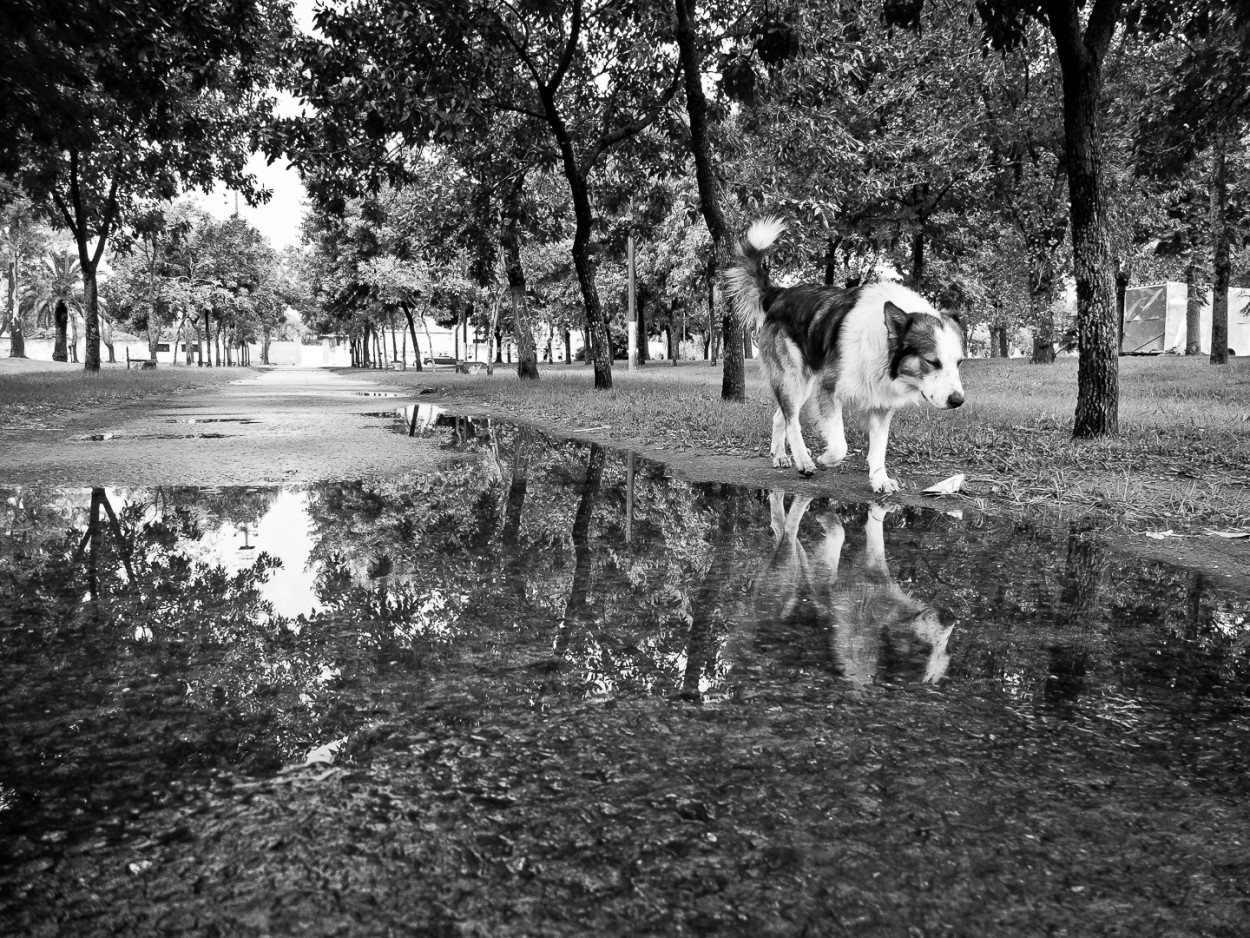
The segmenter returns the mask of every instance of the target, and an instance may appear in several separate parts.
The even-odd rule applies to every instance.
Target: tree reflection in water
[[[458,457],[435,475],[312,485],[284,508],[307,516],[309,595],[299,616],[278,613],[265,591],[278,565],[262,538],[245,559],[222,553],[238,530],[261,531],[280,493],[267,489],[19,490],[5,492],[0,538],[0,724],[6,727],[8,800],[39,811],[0,811],[7,835],[55,817],[118,817],[116,805],[169,794],[168,780],[228,768],[267,773],[333,738],[369,739],[381,728],[420,720],[430,700],[465,694],[478,708],[545,708],[554,697],[683,698],[719,705],[763,692],[775,700],[837,698],[851,685],[890,684],[905,688],[943,677],[943,695],[971,693],[1032,720],[1060,719],[1138,733],[1210,772],[1212,746],[1235,713],[1244,721],[1250,640],[1246,598],[1186,572],[1111,552],[1085,531],[1061,531],[913,508],[849,505],[757,493],[718,484],[690,484],[594,445],[553,441],[531,431],[451,421]]]

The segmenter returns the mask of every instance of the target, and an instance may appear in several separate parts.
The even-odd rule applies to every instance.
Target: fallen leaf
[[[958,473],[923,490],[923,494],[936,495],[948,495],[955,494],[961,490],[966,478],[964,473]]]

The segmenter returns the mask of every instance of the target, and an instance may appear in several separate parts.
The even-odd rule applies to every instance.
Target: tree
[[[295,84],[315,103],[329,105],[334,115],[292,129],[283,145],[299,159],[325,151],[316,136],[360,146],[366,162],[393,168],[390,151],[397,137],[409,148],[438,142],[453,149],[472,131],[485,140],[502,116],[516,115],[545,130],[545,138],[529,140],[543,160],[559,166],[567,183],[575,221],[572,254],[582,296],[597,388],[611,387],[611,346],[595,277],[595,215],[590,193],[590,177],[605,155],[660,119],[677,88],[662,40],[664,20],[652,5],[604,5],[588,10],[583,0],[574,0],[567,8],[541,3],[500,4],[489,0],[450,2],[411,0],[402,4],[365,3],[343,12],[320,10],[316,23],[329,42],[306,44],[302,66],[312,78]],[[357,166],[362,159],[349,151],[333,173],[342,176],[345,161]],[[335,153],[354,148],[334,146]]]
[[[1102,163],[1102,116],[1100,101],[1107,55],[1125,4],[1122,0],[984,0],[977,5],[988,40],[998,49],[1014,48],[1025,42],[1031,22],[1044,24],[1052,37],[1062,76],[1065,150],[1078,311],[1078,390],[1073,433],[1078,439],[1118,433],[1118,328]],[[886,16],[892,23],[907,27],[919,27],[922,2],[887,3]]]
[[[173,0],[114,0],[82,9],[61,0],[52,0],[51,9],[22,0],[5,43],[17,53],[18,66],[0,69],[0,110],[9,129],[0,160],[18,169],[22,184],[43,209],[71,232],[76,242],[86,309],[86,370],[99,370],[98,267],[111,238],[147,198],[170,199],[185,187],[209,188],[220,180],[255,202],[265,197],[245,169],[252,132],[271,112],[272,101],[262,93],[274,69],[276,44],[289,31],[290,10],[282,0],[217,0],[189,5]]]
[[[1249,211],[1247,189],[1236,184],[1245,177],[1245,135],[1250,124],[1250,90],[1245,77],[1250,70],[1250,16],[1219,4],[1197,3],[1182,8],[1179,41],[1168,46],[1174,63],[1167,76],[1154,86],[1150,110],[1142,116],[1138,139],[1139,165],[1148,176],[1176,181],[1193,174],[1205,175],[1206,206],[1191,197],[1179,202],[1178,209],[1189,208],[1188,242],[1193,246],[1195,230],[1206,226],[1211,242],[1213,280],[1211,356],[1212,364],[1228,363],[1228,290],[1232,276],[1231,253]],[[1192,256],[1187,280],[1196,278]]]
[[[10,332],[10,358],[25,358],[23,314],[21,303],[23,290],[22,283],[29,269],[43,252],[46,238],[37,220],[34,204],[23,193],[0,178],[0,244],[4,257],[4,270],[7,288],[3,313],[0,317],[0,335],[7,328]]]
[[[70,356],[67,350],[67,331],[71,318],[86,317],[87,311],[77,259],[67,251],[49,253],[44,258],[43,268],[29,285],[26,298],[28,307],[34,316],[37,326],[52,326],[56,332],[52,357],[54,361],[68,361]],[[72,348],[73,356],[76,362],[76,348]]]
[[[730,237],[723,207],[721,189],[714,164],[709,129],[709,108],[703,89],[702,54],[696,24],[696,6],[693,0],[674,0],[676,26],[675,37],[678,48],[689,126],[689,145],[694,161],[700,208],[711,237],[716,268],[723,271],[728,267]],[[723,399],[741,401],[745,399],[745,375],[741,324],[735,315],[722,313],[722,328],[725,343],[724,370],[721,395]]]

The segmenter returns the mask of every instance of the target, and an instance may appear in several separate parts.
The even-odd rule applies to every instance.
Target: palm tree
[[[68,361],[66,333],[72,315],[74,339],[73,352],[76,361],[77,318],[84,314],[86,308],[78,259],[68,249],[57,253],[50,253],[44,257],[44,269],[28,288],[27,302],[35,315],[36,327],[47,327],[55,323],[56,335],[52,360]]]

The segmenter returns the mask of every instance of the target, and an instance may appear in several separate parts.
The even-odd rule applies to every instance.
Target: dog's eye
[[[935,358],[925,358],[925,363],[936,370],[941,368],[941,361]]]

